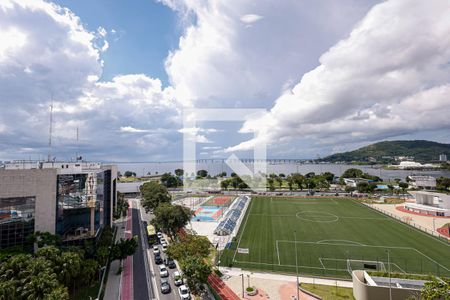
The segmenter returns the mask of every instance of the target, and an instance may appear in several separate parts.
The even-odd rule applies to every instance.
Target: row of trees
[[[192,293],[199,294],[204,291],[204,285],[212,271],[211,265],[207,262],[211,251],[211,244],[206,237],[188,234],[182,237],[176,242],[173,243],[168,247],[167,254],[178,261],[183,271],[185,277]]]
[[[89,285],[97,278],[99,263],[93,259],[84,259],[82,253],[78,251],[62,251],[54,246],[46,246],[39,249],[35,255],[27,254],[14,255],[7,260],[1,263],[0,270],[0,299],[44,299],[48,300],[53,299],[69,299],[69,292],[73,292],[77,287]]]
[[[340,178],[341,182],[339,183],[343,184],[343,179],[346,178],[361,178],[371,180],[375,182],[381,182],[382,180],[380,177],[368,174],[359,169],[355,168],[351,168],[344,171]]]
[[[207,238],[194,235],[184,234],[180,235],[180,232],[184,232],[183,228],[187,225],[194,213],[191,210],[183,206],[171,204],[171,198],[165,186],[154,182],[148,182],[141,186],[142,200],[142,204],[147,212],[153,212],[154,217],[151,222],[157,228],[168,235],[172,241],[167,251],[168,256],[178,261],[182,269],[192,293],[197,294],[201,293],[211,271],[211,266],[206,262],[210,252],[211,244]]]
[[[14,253],[8,256],[2,256],[0,263],[0,299],[69,299],[70,295],[74,294],[81,288],[89,287],[99,279],[100,270],[106,265],[110,253],[112,260],[119,259],[121,260],[134,253],[138,243],[135,239],[121,240],[113,245],[113,233],[110,227],[104,227],[95,244],[93,240],[86,240],[82,246],[65,246],[60,236],[51,234],[47,232],[38,232],[29,236],[29,240],[39,248],[34,255],[25,253]]]
[[[174,238],[180,229],[184,227],[190,220],[193,214],[191,210],[185,207],[178,205],[171,205],[171,197],[168,192],[166,187],[163,185],[152,181],[141,186],[142,201],[142,205],[147,212],[151,212],[154,214],[153,225],[167,234],[172,238]]]

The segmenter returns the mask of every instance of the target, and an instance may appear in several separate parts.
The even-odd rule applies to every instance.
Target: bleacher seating
[[[235,202],[229,210],[223,219],[219,224],[215,230],[214,233],[220,236],[229,235],[233,232],[245,206],[249,199],[247,196],[240,196]]]

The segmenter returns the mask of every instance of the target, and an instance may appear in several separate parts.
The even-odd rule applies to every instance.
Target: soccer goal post
[[[379,271],[386,272],[386,268],[384,262],[380,261],[376,261],[362,260],[347,259],[347,269],[350,275],[351,275],[353,270],[358,270],[375,271]]]

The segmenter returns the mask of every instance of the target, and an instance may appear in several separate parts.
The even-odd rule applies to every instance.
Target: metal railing
[[[403,223],[403,224],[408,225],[415,228],[420,230],[432,236],[437,238],[442,241],[444,241],[450,244],[450,239],[444,235],[443,235],[438,232],[422,226],[411,220],[407,222],[405,222],[404,218],[391,213],[391,212],[387,211],[375,206],[365,203],[361,203],[364,205],[370,208],[380,212]]]

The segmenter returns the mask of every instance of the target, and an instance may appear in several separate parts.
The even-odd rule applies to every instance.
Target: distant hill
[[[352,151],[341,153],[337,153],[323,158],[322,161],[331,162],[335,162],[339,161],[350,162],[354,161],[359,162],[370,162],[369,158],[373,158],[377,160],[377,162],[385,162],[391,160],[386,157],[403,156],[410,156],[414,157],[414,160],[420,162],[427,162],[439,160],[439,154],[446,154],[449,159],[450,157],[450,144],[446,144],[423,140],[413,140],[411,141],[386,141],[380,142]]]

